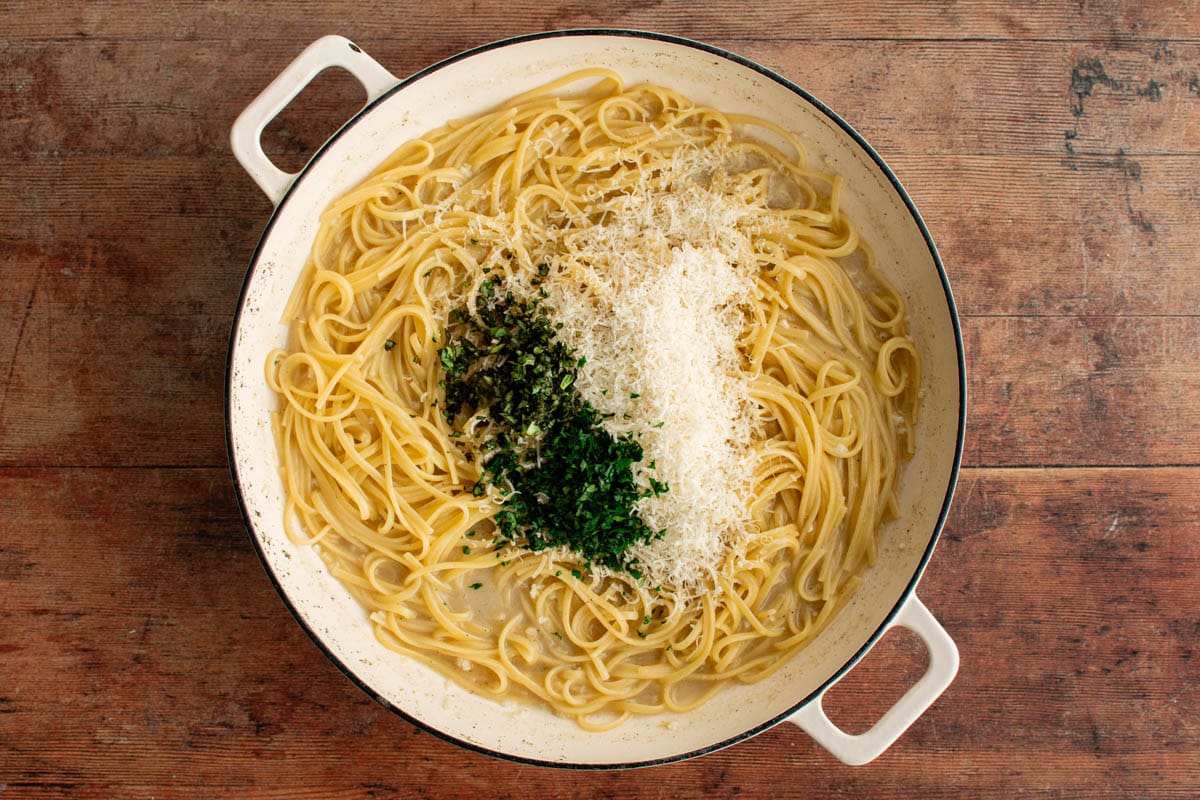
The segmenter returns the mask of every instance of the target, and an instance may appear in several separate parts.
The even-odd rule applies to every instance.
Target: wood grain
[[[1110,157],[1016,158],[961,156],[933,159],[905,156],[890,161],[929,225],[950,276],[960,311],[969,316],[1188,316],[1200,305],[1200,283],[1194,279],[1195,235],[1190,223],[1200,205],[1200,189],[1191,177],[1200,167],[1200,161],[1192,157],[1145,156],[1136,159],[1120,155]]]
[[[1200,10],[1194,0],[994,2],[701,3],[467,2],[388,4],[215,1],[42,3],[0,3],[0,503],[0,800],[15,798],[1035,797],[1194,798],[1200,794],[1200,366],[1200,227]],[[866,768],[842,767],[797,729],[785,725],[700,760],[626,773],[562,772],[511,764],[467,751],[417,728],[368,699],[309,642],[272,588],[245,533],[226,465],[222,412],[225,346],[245,268],[272,207],[229,155],[228,128],[237,114],[308,42],[331,31],[350,36],[398,76],[502,36],[577,26],[635,27],[695,37],[765,63],[826,101],[869,139],[908,188],[939,246],[961,311],[970,389],[965,467],[954,507],[919,593],[957,641],[964,660],[956,682],[890,751]],[[833,719],[854,732],[867,728],[924,669],[924,650],[910,635],[890,634],[825,700]],[[328,72],[268,127],[263,141],[274,159],[294,170],[361,104],[361,89],[344,73]]]

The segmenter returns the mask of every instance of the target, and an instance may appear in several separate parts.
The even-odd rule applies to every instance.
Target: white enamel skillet
[[[620,768],[663,763],[697,756],[738,742],[783,721],[798,725],[842,762],[862,765],[885,751],[949,686],[958,668],[958,653],[953,641],[914,593],[946,518],[961,458],[965,415],[965,380],[961,333],[947,278],[928,231],[909,197],[883,161],[852,128],[800,87],[759,65],[714,47],[665,35],[618,30],[552,32],[510,39],[467,51],[401,81],[347,39],[332,35],[314,42],[248,106],[232,128],[232,148],[239,161],[276,206],[249,265],[232,330],[227,375],[227,435],[231,463],[243,515],[269,575],[301,625],[331,660],[372,697],[413,723],[471,749],[522,762],[573,768]],[[608,733],[585,733],[574,722],[530,705],[485,700],[377,643],[365,613],[309,549],[292,544],[282,529],[283,489],[268,417],[277,404],[263,377],[267,352],[286,343],[283,306],[304,264],[323,208],[361,180],[401,143],[456,118],[483,112],[512,96],[576,69],[595,65],[616,69],[630,83],[645,80],[667,85],[703,104],[767,118],[801,135],[816,163],[845,177],[844,206],[907,301],[925,369],[917,451],[901,480],[902,518],[884,528],[877,563],[866,573],[864,585],[817,638],[771,677],[753,685],[731,685],[702,707],[685,714],[633,719]],[[930,652],[926,673],[866,733],[850,736],[831,723],[822,709],[821,697],[894,625],[915,631]],[[298,175],[281,171],[264,155],[260,140],[263,129],[321,70],[343,67],[364,85],[369,103],[329,140]]]

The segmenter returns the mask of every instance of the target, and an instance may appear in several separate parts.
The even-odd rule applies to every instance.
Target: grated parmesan
[[[585,399],[609,418],[603,423],[612,435],[636,435],[645,452],[637,480],[648,487],[651,476],[668,484],[669,492],[642,500],[637,512],[649,527],[665,536],[632,551],[650,585],[668,586],[678,594],[692,594],[712,586],[721,562],[748,530],[752,468],[750,453],[756,416],[738,344],[755,291],[756,258],[746,228],[757,220],[757,210],[742,200],[702,185],[693,177],[706,170],[702,159],[720,158],[720,153],[693,153],[665,172],[644,176],[631,190],[608,203],[600,224],[578,230],[563,224],[563,246],[547,248],[556,264],[546,303],[562,326],[558,336],[585,360],[575,385]]]

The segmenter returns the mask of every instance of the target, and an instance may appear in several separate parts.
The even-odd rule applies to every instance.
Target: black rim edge
[[[227,456],[238,504],[247,533],[272,584],[285,606],[320,651],[360,690],[397,716],[442,740],[475,752],[509,762],[566,770],[587,771],[626,770],[676,763],[709,754],[744,741],[780,723],[820,696],[856,666],[885,633],[899,612],[912,596],[930,560],[948,516],[961,467],[966,425],[966,367],[960,320],[945,267],[922,216],[895,174],[865,138],[828,106],[794,82],[756,62],[713,45],[670,34],[630,29],[582,28],[531,33],[490,42],[443,59],[407,77],[353,115],[314,153],[275,207],[253,251],[239,295],[230,331],[226,364],[225,422]],[[351,126],[396,92],[450,65],[480,53],[524,42],[576,36],[608,36],[648,39],[693,48],[733,62],[778,83],[810,103],[854,140],[878,167],[900,197],[919,230],[938,271],[954,333],[959,375],[959,410],[954,457],[942,506],[927,546],[911,578],[900,598],[866,642],[826,681],[787,710],[746,731],[716,743],[689,752],[653,760],[599,764],[549,761],[510,754],[484,747],[448,734],[417,718],[374,691],[330,649],[304,619],[283,588],[257,536],[243,493],[234,450],[232,418],[234,351],[247,293],[263,248],[285,204],[308,171]]]

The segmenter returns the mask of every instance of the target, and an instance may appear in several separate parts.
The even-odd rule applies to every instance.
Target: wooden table
[[[292,2],[140,3],[5,3],[0,9],[0,621],[0,799],[16,797],[1015,797],[1195,797],[1200,791],[1200,277],[1200,14],[1194,0],[911,4],[906,2],[641,4],[490,2],[307,4]],[[509,764],[457,748],[391,715],[353,686],[306,637],[273,590],[243,529],[226,464],[222,410],[225,344],[246,264],[271,206],[231,157],[226,142],[233,117],[311,39],[342,32],[400,76],[486,40],[543,29],[600,25],[654,29],[705,40],[775,67],[839,111],[875,145],[910,190],[942,251],[962,314],[970,377],[969,433],[957,501],[920,593],[959,643],[963,667],[951,689],[892,749],[869,767],[844,768],[791,725],[694,762],[625,773],[573,773]],[[913,641],[893,635],[830,696],[834,719],[861,729],[923,666]],[[295,167],[361,102],[349,77],[326,75],[267,132],[270,152]]]

